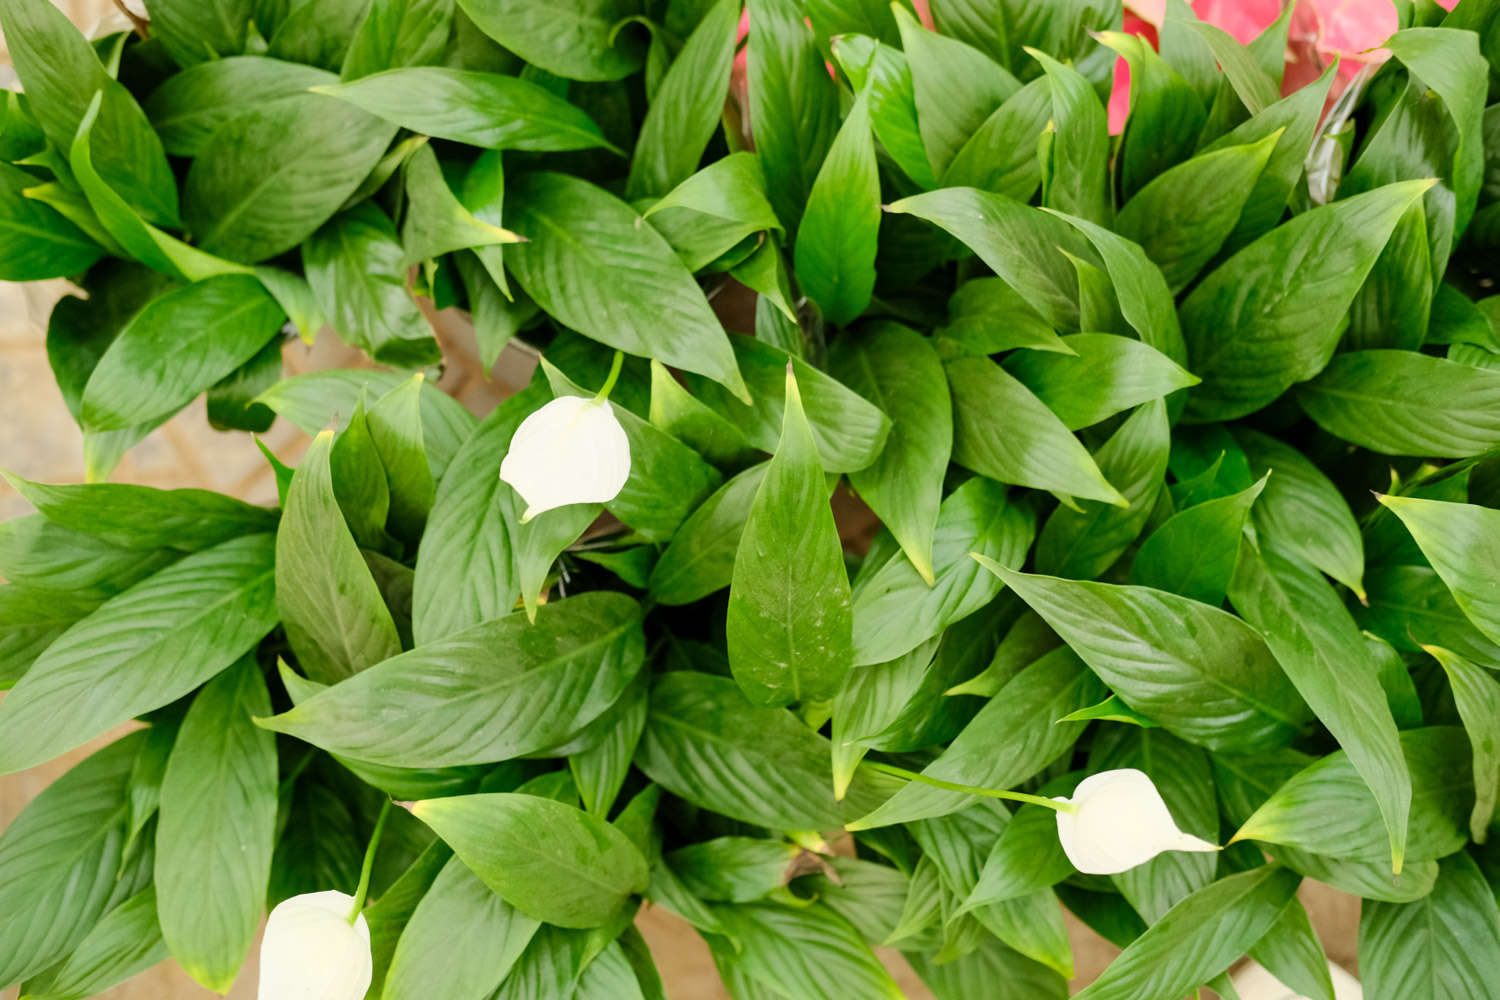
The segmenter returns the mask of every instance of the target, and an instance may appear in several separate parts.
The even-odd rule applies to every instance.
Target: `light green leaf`
[[[1215,881],[1182,901],[1126,948],[1093,984],[1076,996],[1091,1000],[1174,1000],[1221,973],[1249,949],[1273,925],[1299,885],[1300,877],[1273,864]]]
[[[857,343],[850,338],[837,342],[829,365],[838,378],[889,415],[893,425],[879,458],[869,467],[850,474],[850,484],[889,528],[920,575],[933,583],[933,537],[942,498],[942,483],[952,448],[952,408],[941,363],[930,342],[909,328],[892,322],[862,330]]]
[[[423,145],[407,159],[403,168],[405,180],[406,208],[402,229],[402,239],[406,264],[415,264],[463,249],[486,247],[520,241],[516,234],[475,217],[460,201],[449,187],[437,158],[430,145]]]
[[[133,760],[145,737],[134,732],[89,756],[48,785],[8,825],[0,837],[0,863],[8,875],[0,887],[0,982],[12,984],[36,974],[71,954],[101,918],[115,888],[126,838],[126,791]]]
[[[955,408],[953,461],[995,480],[1123,506],[1129,503],[1102,475],[1092,457],[1055,414],[1014,376],[986,358],[957,358],[944,365]],[[1009,415],[1003,426],[991,418],[996,412]]]
[[[260,724],[359,760],[405,767],[438,767],[505,760],[556,745],[611,707],[641,668],[644,652],[639,606],[624,594],[601,590],[540,606],[533,625],[519,612],[459,631],[377,664]],[[372,730],[367,720],[376,716],[403,722]],[[502,661],[493,656],[498,648],[515,650]]]
[[[58,636],[94,610],[100,604],[100,598],[37,589],[18,584],[0,585],[0,639],[0,689],[9,688],[22,678],[32,664]]]
[[[830,698],[838,689],[853,659],[849,584],[823,471],[790,362],[786,371],[785,414],[781,440],[753,500],[735,556],[726,623],[729,661],[736,680],[752,702],[766,706]]]
[[[1028,202],[1041,183],[1041,168],[1037,152],[1038,143],[1052,118],[1053,106],[1050,85],[1044,77],[1030,82],[992,113],[956,154],[943,177],[944,187],[972,187]]]
[[[1192,156],[1207,115],[1203,103],[1190,84],[1140,36],[1116,32],[1104,32],[1098,39],[1125,59],[1130,73],[1129,110],[1122,139],[1119,167],[1121,199],[1129,204],[1143,189]],[[1213,189],[1192,187],[1199,197],[1177,201],[1217,205],[1225,192]],[[1230,227],[1238,216],[1245,192],[1228,192],[1229,199],[1241,198],[1231,210]],[[1119,219],[1123,232],[1138,243],[1147,243],[1125,227],[1124,212]]]
[[[1131,584],[1174,593],[1216,607],[1222,603],[1234,574],[1244,528],[1254,504],[1267,482],[1264,477],[1246,490],[1193,505],[1171,516],[1142,543],[1132,560],[1129,580]]]
[[[380,397],[369,410],[367,420],[371,439],[385,474],[390,502],[390,523],[395,534],[413,545],[420,536],[434,500],[434,480],[426,454],[422,422],[422,400],[426,379],[418,373]]]
[[[597,927],[611,919],[633,893],[643,892],[649,879],[646,861],[628,838],[602,819],[565,804],[527,794],[495,793],[426,800],[414,804],[411,811],[454,848],[455,853],[484,883],[522,913],[555,926],[580,928]]]
[[[1237,96],[1253,116],[1259,114],[1279,99],[1276,84],[1257,64],[1251,50],[1241,44],[1228,32],[1216,25],[1195,20],[1182,22],[1205,42]]]
[[[1097,423],[1114,414],[1197,384],[1199,380],[1159,351],[1143,342],[1107,333],[1081,333],[1062,338],[1070,353],[1023,351],[1007,359],[1005,367],[1057,415],[1068,429],[1075,430]]]
[[[903,171],[922,189],[929,190],[937,185],[920,132],[912,75],[907,56],[901,51],[865,35],[845,34],[829,40],[834,58],[847,75],[856,93],[868,89],[872,127],[877,139]]]
[[[1493,993],[1493,970],[1500,957],[1500,914],[1493,894],[1475,862],[1462,852],[1442,861],[1440,874],[1431,894],[1417,901],[1403,904],[1373,902],[1362,905],[1358,939],[1361,977],[1369,1000],[1394,1000],[1409,996],[1429,995],[1461,1000],[1481,1000]]]
[[[347,81],[392,68],[423,65],[441,62],[447,48],[455,9],[454,0],[373,0],[353,37],[341,69],[341,75]]]
[[[313,88],[319,93],[329,95],[401,127],[424,134],[487,149],[557,151],[600,147],[613,149],[591,118],[583,111],[538,84],[518,77],[431,66],[388,70],[350,82]]]
[[[1242,416],[1265,406],[1296,382],[1313,377],[1329,363],[1340,332],[1339,322],[1403,213],[1433,182],[1412,181],[1393,184],[1303,213],[1234,256],[1204,279],[1184,301],[1180,315],[1192,370],[1205,381],[1189,397],[1187,416],[1197,422]]]
[[[728,481],[698,507],[682,524],[652,569],[648,588],[659,603],[666,605],[689,604],[731,584],[736,553],[752,504],[766,473],[768,463],[761,463],[746,470]]]
[[[224,669],[266,635],[276,622],[273,594],[273,541],[270,535],[255,535],[227,541],[182,559],[112,599],[55,640],[0,705],[0,723],[8,737],[0,751],[0,773],[10,773],[46,761],[135,716],[174,701]]]
[[[38,177],[17,167],[0,163],[0,280],[20,282],[41,280],[82,273],[103,255],[103,248],[55,209],[40,201],[26,196],[25,192],[37,184]]]
[[[158,922],[156,889],[149,886],[113,909],[98,922],[61,966],[45,975],[45,989],[33,993],[28,986],[23,986],[27,1000],[76,1000],[99,995],[110,988],[165,960],[168,954]]]
[[[948,323],[933,332],[943,350],[955,344],[964,354],[986,356],[1013,349],[1049,351],[1067,354],[1070,350],[1049,324],[1036,313],[1016,291],[999,278],[981,277],[965,281],[948,300]]]
[[[1212,749],[1262,749],[1287,743],[1306,718],[1306,708],[1261,638],[1246,622],[1217,608],[1161,591],[1022,574],[986,564],[1045,620],[1129,706],[1155,720],[1176,736]]]
[[[150,0],[145,4],[151,27],[151,36],[159,40],[179,65],[187,67],[217,58],[236,55],[244,50],[248,28],[254,12],[252,0]]]
[[[1335,1000],[1329,961],[1305,908],[1298,898],[1290,901],[1272,926],[1250,950],[1251,957],[1264,966],[1281,981],[1302,993],[1317,1000]]]
[[[1390,857],[1390,846],[1375,798],[1343,749],[1307,766],[1285,783],[1242,825],[1234,840],[1257,840],[1358,862],[1383,862]],[[1424,727],[1403,731],[1398,735],[1411,780],[1412,793],[1405,858],[1411,862],[1439,859],[1459,849],[1467,841],[1466,818],[1474,791],[1470,769],[1453,765],[1468,756],[1466,735],[1461,727]]]
[[[1496,806],[1497,793],[1500,789],[1500,684],[1486,671],[1470,661],[1442,648],[1429,646],[1428,651],[1442,666],[1448,677],[1459,713],[1469,737],[1472,751],[1476,799],[1470,819],[1470,835],[1478,843],[1484,843]]]
[[[258,926],[266,893],[276,832],[277,802],[277,758],[274,735],[254,726],[250,716],[270,713],[270,699],[258,663],[247,657],[212,680],[197,694],[180,728],[162,782],[154,867],[161,931],[173,956],[195,980],[218,993],[228,992],[247,957]]]
[[[607,818],[628,776],[632,759],[644,729],[648,708],[648,684],[644,673],[596,723],[607,723],[607,729],[602,739],[594,746],[569,755],[569,768],[586,811]]]
[[[880,190],[873,137],[870,126],[868,94],[860,94],[840,128],[811,188],[796,240],[794,258],[796,274],[804,292],[817,304],[828,322],[843,327],[857,318],[868,306],[875,282],[876,238],[880,222]]]
[[[900,1000],[904,995],[890,975],[852,926],[827,908],[815,903],[804,906],[778,906],[771,903],[713,907],[713,911],[742,950],[716,953],[716,960],[732,953],[735,967],[772,994],[794,1000],[841,1000],[852,995],[871,1000]]]
[[[1101,225],[1108,225],[1113,214],[1109,189],[1108,159],[1110,146],[1105,109],[1092,84],[1074,68],[1065,65],[1040,50],[1028,49],[1028,54],[1041,64],[1051,87],[1055,136],[1051,146],[1052,177],[1048,183],[1044,164],[1043,202],[1046,206]]]
[[[202,62],[170,77],[153,90],[144,107],[167,152],[177,156],[196,156],[207,144],[215,131],[249,106],[257,106],[337,81],[332,74],[314,67],[253,55],[237,55]]]
[[[937,639],[930,639],[914,649],[886,663],[867,665],[850,673],[833,701],[831,727],[832,757],[832,778],[836,798],[843,798],[859,764],[869,750],[868,741],[878,736],[895,722],[918,696],[938,648]]]
[[[620,80],[638,70],[645,54],[638,38],[628,31],[617,32],[616,27],[626,18],[639,12],[639,6],[626,0],[564,0],[563,4],[534,0],[459,0],[459,6],[482,32],[527,62],[558,76],[589,81]]]
[[[649,415],[652,425],[690,446],[710,462],[718,466],[736,467],[754,459],[754,450],[739,427],[691,395],[660,362],[651,362],[651,391]]]
[[[1494,579],[1489,569],[1500,556],[1500,538],[1494,533],[1500,521],[1500,512],[1474,504],[1463,504],[1396,496],[1378,496],[1380,502],[1399,517],[1470,621],[1490,639],[1500,641],[1500,602],[1494,598]]]

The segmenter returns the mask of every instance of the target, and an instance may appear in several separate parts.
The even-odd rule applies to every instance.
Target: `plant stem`
[[[386,798],[383,802],[375,827],[365,853],[363,860],[359,882],[355,895],[352,909],[347,921],[352,925],[355,924],[363,908],[367,896],[375,857],[392,804],[390,799]]]
[[[615,350],[610,370],[604,384],[596,395],[593,401],[601,403],[607,400],[617,382],[622,369],[624,356],[623,352]]]
[[[861,766],[883,773],[950,791],[1033,804],[1059,812],[1075,813],[1078,807],[1073,803],[1016,791],[993,789],[957,783],[934,778],[896,766],[872,761],[863,761]]]

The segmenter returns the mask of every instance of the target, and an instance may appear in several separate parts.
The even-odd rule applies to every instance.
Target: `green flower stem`
[[[623,366],[624,352],[615,350],[610,370],[604,384],[594,398],[594,402],[601,403],[607,400],[617,382]]]
[[[388,798],[383,801],[376,824],[363,859],[360,877],[351,912],[347,920],[351,925],[355,924],[363,908],[368,892],[375,857],[391,807],[392,801]]]
[[[992,789],[946,781],[888,764],[864,760],[861,766],[872,770],[950,791],[1021,802],[1037,805],[1059,812],[1072,813],[1078,812],[1076,804],[1036,795],[1008,790]]]

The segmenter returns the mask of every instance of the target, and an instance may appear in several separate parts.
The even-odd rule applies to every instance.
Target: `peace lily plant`
[[[1297,892],[1306,879],[1359,898],[1358,971],[1369,1000],[1493,1000],[1500,952],[1495,806],[1500,794],[1500,298],[1500,2],[1390,3],[1359,40],[1329,6],[1089,0],[933,0],[913,6],[783,0],[151,0],[125,29],[86,39],[46,0],[0,0],[0,23],[21,89],[0,100],[0,280],[73,282],[47,320],[46,347],[60,397],[83,432],[84,484],[7,480],[37,510],[0,526],[0,775],[103,744],[39,793],[0,833],[0,984],[39,1000],[91,997],[165,959],[220,994],[256,975],[262,1000],[645,1000],[684,995],[671,963],[683,940],[648,943],[634,921],[643,908],[702,940],[734,1000],[1065,998],[1076,966],[1065,910],[1120,949],[1085,1000],[1228,996],[1245,955],[1305,998],[1334,1000],[1323,942]],[[199,396],[226,434],[295,424],[311,443],[275,457],[276,504],[109,481],[120,457]],[[506,364],[541,357],[524,389],[475,413],[437,387],[471,352],[487,371],[513,343]],[[315,338],[340,338],[370,364],[284,377],[283,357]],[[474,340],[438,343],[428,316],[461,309]]]

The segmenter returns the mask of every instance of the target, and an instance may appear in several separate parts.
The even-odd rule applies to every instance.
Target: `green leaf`
[[[0,650],[0,689],[9,688],[22,678],[32,664],[58,636],[94,610],[100,602],[99,598],[36,589],[18,584],[0,585]]]
[[[780,442],[752,502],[734,561],[726,624],[729,661],[736,680],[752,702],[762,705],[780,705],[795,701],[828,699],[837,691],[853,660],[849,582],[814,438],[804,412],[791,363],[787,363],[784,424]]]
[[[1500,445],[1500,429],[1495,400],[1500,398],[1500,373],[1405,350],[1352,351],[1336,356],[1319,377],[1300,388],[1297,398],[1302,409],[1327,431],[1347,441],[1383,454],[1467,457]]]
[[[652,569],[648,589],[658,602],[665,605],[689,604],[731,584],[736,553],[753,502],[766,473],[768,463],[761,463],[746,470],[728,481],[698,507],[682,524]]]
[[[562,803],[525,794],[496,793],[427,800],[416,803],[411,810],[453,847],[457,856],[489,887],[522,913],[555,926],[583,928],[600,926],[612,918],[632,894],[644,891],[648,880],[647,863],[629,839],[604,820]]]
[[[1306,708],[1260,636],[1242,620],[1215,607],[1156,590],[1020,574],[995,565],[992,570],[1038,613],[1131,708],[1153,719],[1176,736],[1211,749],[1264,749],[1287,743],[1306,718]]]
[[[1271,547],[1313,565],[1363,597],[1364,549],[1359,529],[1341,493],[1325,474],[1299,451],[1271,437],[1247,428],[1236,427],[1233,434],[1249,459],[1251,475],[1271,474],[1250,514],[1256,529]]]
[[[1142,342],[1108,333],[1080,333],[1061,339],[1070,353],[1034,351],[1020,352],[1007,360],[1005,368],[1028,388],[1072,430],[1095,424],[1114,414],[1196,384],[1200,381],[1158,350]]]
[[[726,336],[695,282],[665,241],[625,204],[606,192],[578,178],[546,172],[525,175],[511,190],[510,204],[519,207],[510,225],[531,241],[514,247],[506,262],[527,293],[561,323],[609,346],[708,376],[743,398],[749,396]]]
[[[1370,1000],[1394,1000],[1399,997],[1431,994],[1459,1000],[1479,1000],[1493,992],[1492,970],[1500,959],[1500,933],[1495,898],[1477,865],[1461,852],[1441,862],[1441,872],[1431,894],[1415,902],[1400,904],[1373,902],[1362,905],[1359,935],[1360,972]]]
[[[367,420],[370,437],[386,479],[387,491],[390,498],[390,523],[395,534],[414,545],[420,536],[434,500],[434,478],[425,451],[422,421],[422,399],[426,378],[419,372],[383,395],[369,410]]]
[[[1019,81],[987,55],[960,40],[925,30],[905,7],[893,7],[910,73],[920,135],[934,176],[943,176],[960,150],[1003,103],[1020,89]]]
[[[987,857],[978,880],[963,902],[960,912],[1027,895],[1055,885],[1075,872],[1058,840],[1054,810],[1034,805],[1023,805],[1016,812]]]
[[[1455,601],[1450,591],[1436,572],[1425,566],[1390,566],[1371,570],[1367,576],[1368,606],[1359,610],[1357,617],[1363,626],[1378,634],[1398,650],[1419,651],[1422,644],[1439,645],[1493,669],[1500,669],[1500,646],[1488,638],[1473,625]]]
[[[805,293],[818,305],[828,323],[847,326],[867,308],[874,288],[877,235],[880,222],[880,189],[873,137],[870,125],[868,95],[860,94],[840,128],[810,190],[795,246],[795,272]]]
[[[274,336],[247,361],[209,387],[205,396],[205,407],[210,425],[217,430],[244,430],[259,434],[269,430],[275,418],[274,411],[255,401],[256,397],[279,381],[283,374],[282,341]]]
[[[648,710],[648,684],[644,673],[597,722],[608,723],[604,737],[596,745],[569,755],[569,767],[585,809],[597,815],[607,818],[628,776],[632,759],[643,732]]]
[[[272,705],[256,660],[247,657],[209,682],[195,698],[181,726],[162,783],[154,868],[162,933],[173,956],[196,981],[219,993],[230,990],[255,938],[267,887],[276,832],[277,796],[277,759],[274,736],[252,724],[251,716],[268,714]]]
[[[720,466],[736,467],[754,459],[754,452],[740,428],[691,395],[660,362],[651,362],[651,391],[649,415],[652,424],[691,447],[711,463]]]
[[[1251,50],[1239,43],[1231,34],[1216,25],[1194,20],[1183,23],[1197,34],[1207,46],[1236,94],[1252,115],[1260,113],[1278,100],[1276,83],[1257,64]]]
[[[1264,966],[1283,983],[1292,983],[1299,992],[1323,1000],[1336,1000],[1330,972],[1330,963],[1302,902],[1294,897],[1285,907],[1275,923],[1250,950],[1251,957]]]
[[[694,173],[718,125],[729,88],[740,10],[740,0],[717,0],[706,12],[656,88],[637,137],[626,188],[628,198],[660,197]]]
[[[588,114],[536,83],[518,77],[431,66],[388,70],[354,81],[314,88],[319,93],[329,95],[391,123],[420,133],[484,148],[550,151],[612,147]]]
[[[1248,489],[1189,507],[1171,516],[1142,543],[1132,560],[1129,580],[1131,584],[1170,592],[1213,606],[1222,604],[1236,569],[1236,558],[1241,548],[1241,537],[1252,507],[1267,482],[1265,476]]]
[[[130,484],[55,485],[36,483],[6,472],[5,480],[49,521],[63,529],[94,537],[111,545],[132,550],[176,549],[190,551],[206,548],[243,535],[272,530],[276,524],[276,513],[219,494],[196,489],[164,490]]]
[[[310,88],[335,82],[333,75],[314,67],[253,55],[237,55],[202,62],[168,78],[149,96],[144,107],[167,152],[176,156],[197,156],[207,145],[214,132],[244,110],[306,91]]]
[[[1129,110],[1122,139],[1119,173],[1122,201],[1132,202],[1146,186],[1192,156],[1206,117],[1206,108],[1190,84],[1141,37],[1117,32],[1100,33],[1099,41],[1124,57],[1130,73]],[[1188,188],[1199,193],[1197,198],[1179,200],[1212,204],[1225,192],[1206,188]],[[1229,192],[1230,199],[1242,196],[1231,212],[1230,227],[1238,216],[1243,192]],[[1125,228],[1123,212],[1120,221],[1123,232],[1141,244],[1147,243]]]
[[[1248,539],[1243,542],[1228,594],[1236,609],[1261,632],[1286,675],[1344,749],[1376,800],[1388,835],[1393,872],[1401,873],[1412,787],[1388,701],[1375,673],[1362,662],[1367,651],[1362,636],[1337,594],[1317,570],[1285,558],[1269,547],[1262,553]]]
[[[815,903],[803,906],[778,906],[771,903],[713,907],[713,911],[742,950],[716,953],[716,962],[733,953],[733,965],[769,992],[793,1000],[841,1000],[852,995],[871,1000],[898,1000],[905,995],[851,925],[827,908]]]
[[[1486,570],[1500,554],[1500,541],[1494,534],[1500,512],[1477,505],[1383,495],[1377,497],[1384,506],[1395,514],[1411,534],[1433,568],[1447,585],[1457,603],[1471,622],[1490,639],[1500,641],[1500,603],[1492,597],[1494,586]]]
[[[1027,304],[1019,294],[1000,278],[973,278],[963,283],[948,301],[948,324],[935,330],[934,337],[945,342],[939,346],[957,345],[963,353],[976,356],[989,355],[1016,348],[1067,353],[1071,351],[1049,324]]]
[[[761,340],[736,334],[728,337],[754,404],[744,403],[717,384],[689,376],[687,385],[699,399],[741,430],[751,446],[772,453],[777,447],[785,417],[786,371],[790,361],[817,447],[820,465],[829,473],[857,471],[876,461],[888,438],[892,422],[882,411],[848,387],[807,362]]]
[[[518,911],[469,870],[460,858],[450,858],[416,907],[397,942],[381,1000],[416,1000],[436,994],[452,998],[481,997],[490,995],[508,975],[539,927],[541,922]]]
[[[892,782],[862,774],[856,777],[843,804],[835,801],[829,781],[830,742],[807,727],[788,710],[752,706],[731,678],[687,671],[661,673],[653,686],[647,726],[634,763],[650,778],[678,797],[731,818],[777,830],[836,829],[853,816],[868,812],[892,792]]]
[[[288,1],[283,7],[280,0],[257,0],[262,3],[275,2],[279,9],[268,20],[267,28],[274,29],[269,37],[268,53],[276,58],[319,66],[334,71],[340,67],[369,6],[370,0],[324,0],[316,6]]]
[[[1028,53],[1041,64],[1051,87],[1055,136],[1051,147],[1052,175],[1050,185],[1045,179],[1047,169],[1044,165],[1043,201],[1046,206],[1106,226],[1113,214],[1109,189],[1108,160],[1110,146],[1105,108],[1093,86],[1083,75],[1039,50],[1027,49]]]
[[[394,128],[361,110],[317,94],[301,94],[240,113],[215,132],[195,157],[184,188],[183,217],[205,251],[246,263],[259,262],[298,246],[337,211],[385,152],[394,134]]]
[[[280,307],[255,278],[242,275],[226,275],[182,287],[150,302],[125,325],[94,369],[82,398],[83,423],[92,430],[117,430],[148,423],[174,413],[255,355],[277,333],[285,317]]]
[[[253,3],[246,0],[150,0],[146,7],[150,21],[152,37],[158,39],[178,65],[189,67],[213,59],[236,55],[245,49],[248,26],[253,16]]]
[[[156,889],[148,886],[103,916],[60,967],[46,975],[44,989],[36,993],[25,987],[28,1000],[77,1000],[102,994],[111,987],[165,960],[168,955],[158,923]]]
[[[1343,749],[1314,762],[1287,781],[1242,825],[1234,840],[1257,840],[1359,862],[1384,862],[1391,854],[1377,802]],[[1474,792],[1470,770],[1453,765],[1468,756],[1466,735],[1460,727],[1428,727],[1400,732],[1400,743],[1411,778],[1412,796],[1405,858],[1410,861],[1434,860],[1458,850],[1467,840],[1465,818]]]
[[[158,226],[177,223],[178,203],[175,181],[161,144],[133,96],[109,74],[86,39],[54,5],[33,0],[5,0],[0,3],[0,18],[16,73],[29,100],[29,109],[49,141],[59,150],[69,150],[86,117],[91,100],[102,94],[102,106],[96,121],[98,170],[108,187],[124,192],[130,208]]]
[[[972,187],[1010,197],[1022,202],[1029,201],[1041,182],[1041,168],[1037,152],[1038,143],[1052,118],[1053,108],[1050,84],[1044,78],[1031,81],[992,113],[956,154],[943,177],[944,186]]]
[[[37,176],[7,164],[0,164],[0,280],[22,282],[62,277],[83,272],[102,256],[103,250],[96,242],[52,207],[25,195],[26,191],[37,184]]]
[[[1123,207],[1116,222],[1121,234],[1141,245],[1150,259],[1159,266],[1172,291],[1181,292],[1218,253],[1240,223],[1243,213],[1284,132],[1278,130],[1254,142],[1241,145],[1229,145],[1203,153],[1167,169],[1141,188]],[[1198,193],[1193,197],[1182,197],[1183,190]]]
[[[566,0],[562,4],[529,0],[459,0],[459,6],[482,32],[527,62],[555,75],[578,80],[600,81],[623,79],[640,68],[644,54],[638,40],[629,32],[616,32],[617,25],[640,9],[628,0]]]
[[[1076,995],[1089,1000],[1173,1000],[1223,972],[1261,938],[1275,922],[1297,888],[1300,878],[1286,869],[1271,865],[1221,879],[1187,897],[1141,935],[1087,989]]]
[[[430,326],[406,287],[405,253],[390,218],[373,203],[366,202],[338,215],[315,232],[302,247],[303,263],[312,289],[333,327],[345,341],[366,351],[374,360],[399,367],[416,368],[441,361],[441,353]],[[262,399],[275,410],[275,403]]]
[[[452,851],[440,840],[434,838],[432,842],[394,883],[384,891],[376,902],[364,911],[371,934],[371,948],[374,971],[370,991],[377,998],[385,990],[393,957],[401,936],[413,917],[415,911],[443,868],[452,858]]]
[[[1038,1000],[1063,1000],[1068,994],[1067,982],[1056,972],[992,939],[982,942],[975,951],[951,961],[937,964],[916,953],[907,956],[928,986],[940,1000],[963,1000],[982,995],[997,983],[1005,983],[1016,991],[1017,995]]]
[[[836,797],[842,798],[859,764],[869,749],[868,741],[878,736],[895,722],[918,696],[924,681],[932,666],[938,643],[936,639],[931,639],[887,663],[869,665],[851,672],[833,701],[831,738],[833,759],[832,776]]]
[[[854,662],[859,665],[888,662],[990,603],[1002,586],[969,557],[975,551],[1004,565],[1020,566],[1035,532],[1033,514],[1023,505],[1012,501],[1003,485],[982,477],[971,477],[942,502],[933,542],[934,583],[930,585],[894,545],[881,557],[872,552],[866,558],[854,592]]]
[[[145,737],[134,732],[94,753],[50,783],[9,823],[0,839],[0,863],[8,874],[0,889],[0,980],[10,985],[42,971],[73,952],[103,915],[115,887],[126,838],[126,788],[133,761]]]
[[[1097,501],[1082,501],[1075,510],[1059,505],[1049,516],[1040,533],[1034,563],[1039,572],[1071,578],[1094,579],[1111,566],[1140,535],[1160,494],[1167,466],[1171,436],[1164,402],[1154,401],[1138,408],[1094,455],[1100,472],[1118,487],[1129,506],[1117,506]]]
[[[258,398],[270,409],[311,436],[330,426],[340,429],[347,424],[363,393],[377,399],[400,386],[405,379],[399,374],[363,369],[337,369],[286,378]],[[420,391],[423,438],[433,477],[440,481],[461,447],[479,422],[456,400],[435,386],[424,382]]]
[[[1124,506],[1129,502],[1105,479],[1087,450],[1068,430],[1064,422],[1016,378],[986,358],[957,358],[944,365],[955,408],[954,462],[997,481],[1053,491],[1075,497]],[[991,419],[994,413],[1007,413],[1007,422],[1002,427]]]
[[[322,431],[304,456],[289,487],[285,510],[276,537],[276,603],[290,644],[305,672],[320,683],[334,683],[400,653],[401,645],[390,613],[344,519],[335,495],[330,463],[334,434]]]
[[[855,92],[868,90],[871,122],[876,138],[906,175],[923,190],[938,186],[920,134],[912,75],[907,56],[897,49],[864,35],[849,34],[837,36],[829,41],[833,56],[848,77]]]
[[[821,166],[839,128],[839,94],[837,84],[828,73],[799,3],[794,0],[748,0],[750,23],[747,62],[749,113],[757,157],[765,170],[768,197],[778,217],[790,230],[796,227]]]
[[[1339,322],[1403,213],[1432,183],[1428,180],[1393,184],[1303,213],[1239,253],[1206,277],[1182,303],[1181,319],[1192,369],[1205,381],[1190,395],[1187,416],[1197,422],[1242,416],[1265,406],[1296,382],[1313,377],[1328,364],[1340,332]]]
[[[181,559],[109,601],[54,641],[0,705],[0,721],[8,735],[0,754],[0,773],[10,773],[46,761],[133,717],[172,702],[225,668],[263,638],[275,624],[271,535],[256,535],[228,541]]]
[[[1032,663],[1004,686],[934,762],[922,771],[926,777],[959,784],[1000,789],[1012,788],[1038,773],[1072,745],[1083,731],[1084,723],[1058,723],[1062,716],[1098,701],[1105,693],[1101,684],[1070,650],[1059,648]],[[971,795],[912,781],[878,809],[849,825],[850,829],[868,829],[953,813],[978,801]]]
[[[876,405],[892,419],[892,430],[878,459],[867,468],[850,474],[850,484],[889,528],[920,575],[933,583],[933,536],[942,499],[942,482],[952,448],[952,409],[941,364],[929,341],[906,326],[889,322],[863,331],[859,341],[843,340],[836,345],[830,367],[839,379]]]
[[[425,65],[441,62],[448,44],[455,7],[454,0],[375,0],[369,6],[344,58],[341,74],[345,80],[354,79],[392,68]]]
[[[704,900],[746,903],[762,899],[797,875],[806,873],[798,869],[805,849],[785,841],[729,836],[692,844],[669,852],[665,859],[690,892]],[[810,870],[814,870],[821,861],[812,855]]]
[[[540,606],[534,625],[520,612],[467,628],[375,665],[260,724],[358,760],[404,767],[438,767],[505,760],[556,745],[605,711],[620,697],[641,667],[644,651],[638,605],[624,594],[603,590]],[[403,723],[376,731],[367,724],[375,715]],[[494,658],[494,649],[514,649],[503,661]]]
[[[1442,666],[1449,679],[1458,711],[1468,734],[1472,750],[1474,782],[1476,799],[1470,819],[1470,834],[1477,843],[1484,843],[1496,806],[1497,793],[1500,789],[1500,684],[1485,670],[1468,660],[1440,647],[1428,646],[1428,651]]]
[[[415,264],[463,249],[486,247],[520,241],[515,234],[474,216],[453,193],[444,177],[442,169],[430,145],[422,145],[404,164],[406,211],[401,230],[406,263]]]

